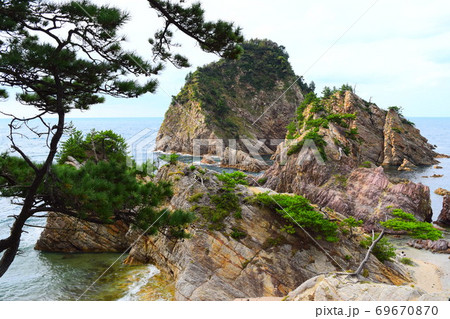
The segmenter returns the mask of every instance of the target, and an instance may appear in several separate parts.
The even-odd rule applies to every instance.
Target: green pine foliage
[[[275,211],[283,217],[288,223],[285,228],[288,233],[291,233],[294,228],[299,225],[312,232],[316,235],[317,238],[322,238],[330,242],[338,242],[338,238],[337,231],[338,227],[337,223],[328,220],[320,213],[314,210],[307,199],[301,196],[295,195],[292,196],[281,194],[270,195],[269,193],[262,193],[254,196],[250,201],[269,208],[270,209]]]
[[[314,129],[310,131],[302,138],[302,140],[298,142],[297,142],[291,146],[288,150],[287,155],[292,155],[297,153],[300,152],[304,145],[307,140],[312,140],[316,146],[320,154],[325,161],[327,160],[327,156],[325,151],[325,147],[327,144],[323,138],[323,136],[318,133],[318,129]]]
[[[395,257],[395,247],[390,243],[386,237],[384,237],[380,239],[380,240],[375,246],[372,252],[375,257],[381,262],[390,261],[392,261],[392,258]],[[369,248],[373,241],[371,236],[367,236],[365,239],[360,242],[360,245],[364,248]],[[374,235],[376,240],[379,236],[379,234],[377,234],[378,235]]]
[[[296,117],[287,127],[287,132],[286,139],[295,139],[302,135],[306,132],[303,138],[289,148],[287,154],[292,155],[300,152],[305,143],[308,139],[313,141],[318,149],[323,159],[326,161],[327,157],[325,150],[326,143],[323,138],[323,136],[319,133],[321,128],[329,129],[329,123],[334,123],[343,128],[349,128],[349,122],[356,119],[356,114],[346,113],[332,113],[332,109],[330,105],[331,101],[327,100],[336,92],[325,86],[322,99],[313,92],[308,93],[303,101],[297,109],[296,113]],[[346,131],[348,137],[354,139],[358,132],[356,127]],[[309,109],[309,116],[305,119],[305,112]]]
[[[432,224],[425,222],[418,221],[412,214],[407,213],[400,209],[394,209],[391,213],[395,218],[380,223],[383,227],[397,231],[406,231],[411,237],[419,239],[424,239],[437,240],[443,237],[442,233],[439,229],[434,228]]]
[[[165,23],[149,42],[154,46],[148,60],[122,48],[126,39],[121,33],[121,28],[131,18],[127,13],[108,5],[97,5],[87,0],[73,1],[5,0],[0,5],[0,99],[8,98],[4,86],[19,91],[16,98],[20,103],[34,107],[36,116],[31,118],[17,118],[12,116],[10,137],[13,142],[18,127],[29,128],[29,134],[36,136],[47,135],[49,149],[42,165],[35,165],[29,160],[26,150],[16,149],[33,172],[27,184],[15,179],[22,173],[16,171],[16,176],[8,175],[20,165],[16,160],[2,158],[2,165],[7,161],[17,166],[0,171],[0,185],[2,192],[9,187],[8,192],[18,192],[24,199],[16,222],[11,224],[10,236],[0,239],[0,253],[4,254],[0,262],[0,277],[7,271],[19,249],[22,230],[27,220],[51,201],[57,201],[53,194],[46,194],[45,190],[51,188],[51,183],[63,183],[55,178],[52,167],[66,124],[66,114],[75,109],[86,110],[93,105],[105,102],[105,96],[132,98],[156,91],[157,83],[155,77],[168,61],[178,67],[185,67],[189,65],[187,58],[171,51],[179,45],[172,41],[174,29],[180,31],[198,43],[203,51],[216,53],[226,58],[237,59],[243,51],[239,44],[243,39],[240,28],[221,20],[214,22],[206,21],[200,3],[188,4],[164,0],[147,0],[150,6]],[[120,151],[115,152],[109,148],[109,139],[97,140],[93,133],[90,141],[92,154],[77,146],[82,138],[74,136],[66,149],[83,161],[108,161],[111,170],[115,169],[112,165],[121,164],[121,159],[114,159],[106,154],[121,156]],[[33,120],[45,123],[43,117],[48,115],[58,116],[57,124],[42,133],[33,130]],[[96,184],[96,189],[100,189],[100,194],[89,196],[92,203],[111,199],[101,194],[109,186]],[[97,173],[106,168],[104,163],[95,168],[85,165]],[[62,154],[61,161],[66,161],[66,155]],[[109,215],[101,207],[102,215]],[[64,202],[57,202],[59,206],[64,206]],[[81,204],[86,199],[79,198]]]
[[[362,226],[363,222],[362,220],[357,220],[353,217],[348,217],[340,222],[339,225],[342,231],[345,232],[349,232],[351,237],[352,235],[353,237],[353,232],[354,228],[356,228]]]
[[[7,153],[0,154],[0,195],[7,197],[14,197],[12,196],[22,197],[26,196],[28,187],[29,187],[35,175],[34,171],[23,159],[16,157],[11,156]],[[35,163],[36,166],[39,167],[39,165]]]
[[[100,218],[103,222],[111,222],[122,211],[131,211],[140,206],[145,207],[154,207],[158,206],[172,195],[170,184],[164,183],[142,183],[137,181],[135,173],[126,167],[125,163],[120,163],[116,161],[101,161],[97,163],[93,161],[89,160],[79,169],[65,165],[58,165],[53,168],[53,172],[57,180],[61,181],[51,185],[49,192],[54,194],[58,200],[55,204],[63,204],[75,211],[83,218],[94,214]]]
[[[171,154],[164,154],[159,157],[162,160],[166,162],[171,165],[173,165],[177,163],[180,156],[180,155],[173,153]]]
[[[102,131],[98,132],[93,130],[84,137],[82,132],[78,130],[74,130],[70,134],[68,139],[62,143],[62,148],[58,156],[58,163],[63,164],[67,161],[69,156],[74,158],[81,163],[88,159],[95,160],[114,160],[120,162],[126,160],[126,143],[124,138],[110,130]]]
[[[219,181],[223,182],[226,189],[233,190],[239,184],[244,185],[248,185],[248,181],[246,179],[247,175],[244,173],[240,171],[235,171],[231,173],[227,173],[223,172],[222,174],[218,174],[216,175],[219,180]]]
[[[236,172],[217,174],[216,177],[222,182],[222,186],[219,190],[217,194],[210,196],[211,206],[195,206],[194,210],[204,217],[209,223],[208,228],[212,230],[222,230],[224,227],[223,220],[232,214],[237,219],[242,218],[241,213],[241,209],[239,197],[235,192],[236,185],[248,185],[246,178],[247,175],[239,171],[234,171]]]
[[[50,175],[46,182],[40,186],[37,192],[37,196],[44,201],[48,211],[54,211],[102,223],[110,223],[122,218],[130,222],[148,234],[155,234],[159,228],[167,228],[172,236],[178,238],[185,238],[189,235],[184,232],[185,227],[195,219],[195,214],[191,212],[175,211],[161,211],[158,207],[172,196],[171,184],[164,182],[155,183],[151,182],[145,183],[137,177],[145,175],[148,168],[142,165],[143,171],[135,167],[127,167],[125,156],[125,143],[123,138],[111,131],[99,132],[93,131],[84,138],[80,131],[74,131],[61,150],[60,162],[71,155],[79,161],[85,161],[79,170],[70,165],[58,164],[52,166]],[[35,172],[23,159],[4,154],[0,155],[0,192],[2,196],[13,196],[24,197],[33,178]],[[104,159],[96,161],[91,148],[92,144],[96,145],[97,157]]]

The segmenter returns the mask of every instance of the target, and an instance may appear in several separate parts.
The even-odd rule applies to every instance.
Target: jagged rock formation
[[[127,250],[132,241],[127,235],[129,228],[127,224],[122,221],[118,221],[110,225],[95,224],[72,217],[55,213],[49,213],[46,226],[35,246],[36,250],[55,252],[122,252]]]
[[[188,229],[193,238],[182,240],[173,239],[165,232],[153,237],[143,236],[131,250],[126,262],[130,264],[143,263],[153,263],[164,273],[172,277],[175,284],[175,299],[180,300],[232,300],[236,298],[246,298],[268,296],[284,296],[305,281],[317,274],[355,269],[365,254],[365,250],[359,246],[357,237],[350,238],[343,235],[338,243],[330,243],[319,239],[320,247],[298,228],[295,234],[289,234],[281,230],[285,223],[284,219],[278,214],[260,206],[249,203],[243,199],[252,195],[252,189],[239,184],[235,190],[238,197],[238,208],[223,219],[222,224],[212,226],[205,214],[215,210],[201,210],[212,205],[212,198],[221,194],[224,184],[219,181],[214,172],[207,170],[193,170],[184,164],[166,165],[158,171],[155,180],[168,180],[173,183],[174,195],[166,206],[172,209],[194,210],[198,212],[198,219]],[[409,277],[400,264],[387,267],[371,256],[367,266],[368,280],[392,284],[402,284],[409,281]],[[116,242],[136,240],[141,232],[132,229],[114,236]],[[80,233],[67,233],[64,237],[60,236],[46,246],[59,247],[57,241],[72,242],[80,237]],[[85,243],[89,242],[95,247],[97,233],[88,233],[92,240],[82,239]],[[340,215],[329,213],[332,218],[344,218]],[[49,220],[49,225],[54,225],[53,216]],[[235,214],[240,209],[240,218]]]
[[[245,52],[240,60],[234,61],[221,60],[200,68],[188,77],[185,85],[177,96],[173,100],[167,112],[158,134],[156,144],[156,150],[168,152],[193,153],[193,140],[198,139],[223,139],[223,143],[216,141],[211,141],[209,146],[205,145],[201,147],[201,153],[219,154],[228,146],[247,152],[247,148],[242,139],[249,139],[253,145],[260,139],[265,140],[260,152],[267,154],[272,154],[279,142],[270,139],[284,139],[286,126],[294,114],[297,107],[303,100],[302,91],[307,91],[309,87],[300,80],[284,96],[283,93],[297,78],[288,61],[288,55],[283,47],[268,40],[253,40],[243,44]],[[235,148],[227,139],[239,139]]]
[[[173,276],[175,283],[177,300],[231,300],[237,298],[269,296],[283,296],[304,281],[318,273],[341,270],[309,237],[299,230],[293,236],[281,231],[283,220],[271,211],[244,202],[243,198],[253,194],[246,186],[239,186],[236,190],[239,195],[242,220],[231,215],[223,220],[223,228],[217,231],[210,230],[200,214],[198,221],[189,228],[192,238],[184,241],[174,241],[163,235],[142,239],[131,251],[127,261],[132,264],[138,262],[151,262]],[[172,166],[164,168],[158,172],[157,179],[173,179],[175,194],[170,203],[171,208],[189,209],[210,204],[210,196],[220,193],[221,184],[210,170],[202,175],[202,181],[194,182],[198,173],[185,168]],[[330,243],[320,240],[320,244],[333,259],[347,269],[354,269],[363,257],[364,251],[357,242],[343,237],[339,243]],[[371,280],[399,284],[407,281],[407,275],[399,270],[391,270],[372,257],[367,269]],[[237,230],[244,235],[238,239],[233,238],[232,233]],[[195,194],[206,194],[196,202],[192,202],[192,197],[199,197]],[[175,178],[173,173],[178,171],[185,173]]]
[[[220,165],[221,167],[234,168],[245,171],[252,172],[260,172],[270,167],[262,160],[257,159],[251,156],[251,155],[239,150],[234,150],[227,147],[224,152],[222,160]]]
[[[423,290],[409,286],[396,286],[379,283],[357,282],[347,279],[343,276],[335,277],[320,275],[309,280],[290,293],[286,300],[295,301],[432,301],[447,301],[448,297],[445,293],[433,294],[428,294]]]
[[[336,93],[327,99],[317,100],[305,106],[297,121],[298,130],[294,142],[287,140],[279,146],[273,157],[274,163],[262,177],[268,181],[263,185],[279,192],[292,192],[306,197],[320,206],[327,206],[345,215],[352,215],[362,219],[373,225],[376,221],[385,216],[387,206],[392,206],[412,213],[420,220],[430,221],[432,214],[430,203],[430,189],[426,186],[406,181],[390,181],[379,165],[394,166],[400,165],[406,160],[414,165],[429,165],[436,163],[433,148],[415,127],[393,109],[384,112],[374,104],[364,101],[350,91]],[[317,152],[304,141],[311,138],[317,147]],[[326,161],[322,163],[316,154],[325,156]]]
[[[443,202],[443,207],[439,216],[437,220],[438,223],[446,226],[450,226],[450,195],[445,195]]]

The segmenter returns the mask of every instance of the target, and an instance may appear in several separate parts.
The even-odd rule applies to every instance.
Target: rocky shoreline
[[[233,216],[225,218],[222,231],[210,230],[205,224],[205,220],[201,218],[189,227],[192,238],[184,240],[174,240],[163,234],[150,237],[144,236],[132,248],[125,262],[131,264],[152,263],[172,278],[175,284],[175,300],[228,300],[266,296],[282,297],[308,279],[318,274],[342,271],[341,266],[352,270],[364,255],[364,249],[359,246],[357,240],[352,238],[342,237],[338,245],[321,240],[319,246],[300,230],[293,234],[289,235],[281,231],[283,224],[274,214],[266,209],[243,202],[243,198],[254,195],[252,190],[241,184],[236,191],[240,194],[241,218],[237,219]],[[162,167],[155,178],[172,180],[174,186],[175,194],[168,205],[173,208],[189,209],[198,204],[188,200],[194,195],[207,191],[211,194],[220,189],[221,183],[210,170],[205,172],[203,184],[196,181],[197,172],[180,163]],[[367,266],[368,278],[373,281],[394,284],[408,283],[410,280],[400,264],[388,268],[372,256]],[[78,233],[70,235],[85,244],[79,244],[79,251],[84,251],[89,242],[93,244],[92,248],[97,251],[98,235],[93,233],[86,233],[83,226]],[[42,234],[38,248],[43,248],[43,242],[47,242],[47,237],[60,239],[67,238],[67,233],[55,234],[56,230],[47,230]],[[130,229],[116,238],[120,242],[131,242],[139,237],[139,232]],[[236,227],[245,237],[237,239],[230,235]],[[59,217],[51,216],[49,224],[53,223]],[[105,251],[111,251],[112,247],[105,247]],[[103,234],[108,229],[102,229]]]
[[[302,81],[269,108],[264,101],[275,100],[296,77],[289,64],[284,48],[268,40],[253,40],[245,44],[247,52],[240,61],[231,62],[222,60],[199,69],[187,77],[186,84],[172,102],[157,137],[156,150],[161,152],[194,154],[202,157],[202,163],[251,172],[262,172],[258,179],[239,173],[236,180],[203,167],[179,163],[174,156],[145,182],[170,183],[174,194],[159,208],[169,213],[178,210],[195,214],[196,219],[183,230],[189,234],[189,238],[181,239],[172,235],[169,227],[163,228],[154,236],[143,235],[131,220],[114,219],[112,224],[94,224],[71,217],[50,213],[46,229],[36,245],[38,250],[66,252],[129,252],[125,264],[154,264],[173,287],[175,300],[226,300],[263,298],[285,298],[289,300],[368,300],[369,296],[377,300],[442,300],[443,295],[428,294],[419,288],[412,287],[414,275],[398,260],[381,262],[371,253],[359,278],[349,276],[365,258],[366,250],[361,244],[368,232],[381,230],[380,222],[392,217],[392,210],[399,209],[411,214],[419,221],[432,222],[430,187],[409,180],[389,177],[385,171],[386,167],[409,172],[424,166],[437,165],[439,155],[415,126],[402,115],[399,107],[390,107],[387,111],[357,96],[348,85],[332,91],[320,98]],[[293,205],[308,205],[307,217],[316,216],[309,232],[287,220],[281,209],[259,204],[255,198],[264,191],[276,196],[287,196],[287,201],[297,201]],[[411,246],[449,253],[448,241],[432,242],[413,241]],[[446,196],[439,222],[448,226],[450,196]],[[362,222],[348,230],[342,226],[350,216]],[[253,156],[255,152],[261,155],[273,155],[270,165]],[[318,225],[333,227],[333,236],[328,236]],[[255,69],[251,82],[245,72]],[[269,70],[258,68],[259,63],[270,66]]]

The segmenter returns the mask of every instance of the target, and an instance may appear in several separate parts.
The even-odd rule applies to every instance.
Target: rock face
[[[450,244],[447,240],[443,239],[437,240],[438,241],[425,240],[416,239],[409,241],[407,244],[412,247],[419,249],[424,249],[429,250],[433,252],[444,253],[449,254],[450,252]]]
[[[396,286],[379,283],[371,283],[357,282],[347,279],[343,276],[337,277],[328,277],[320,275],[305,282],[300,286],[288,295],[287,300],[296,301],[432,301],[447,301],[448,297],[445,293],[439,294],[428,294],[424,291],[420,289],[407,286]]]
[[[126,261],[132,264],[142,262],[152,262],[163,271],[172,275],[175,281],[176,300],[231,300],[238,298],[269,296],[283,296],[306,280],[319,273],[343,270],[337,264],[341,265],[344,269],[354,269],[364,256],[364,251],[354,239],[344,238],[338,243],[319,242],[327,254],[300,230],[291,236],[281,230],[284,222],[275,212],[244,202],[243,198],[252,194],[248,187],[240,186],[235,190],[240,195],[241,220],[232,214],[223,220],[223,230],[210,230],[201,216],[190,228],[191,239],[174,241],[163,235],[143,238],[132,249]],[[202,181],[194,182],[198,173],[178,167],[166,167],[158,172],[157,179],[171,179],[174,171],[182,171],[186,174],[179,179],[174,179],[175,195],[169,204],[173,208],[188,209],[208,204],[209,200],[206,195],[197,202],[190,202],[191,195],[208,193],[213,197],[222,186],[212,172],[208,171],[202,175]],[[370,279],[381,282],[400,284],[406,282],[408,276],[400,270],[393,270],[380,263],[372,256],[367,267]],[[231,234],[237,230],[244,235],[235,240]]]
[[[186,84],[174,99],[167,112],[158,134],[156,144],[156,150],[168,152],[177,152],[193,154],[194,140],[205,140],[196,145],[204,144],[198,149],[202,155],[207,153],[220,155],[224,148],[231,145],[229,139],[238,139],[236,148],[247,152],[248,146],[257,143],[259,139],[264,140],[260,150],[262,154],[272,154],[280,140],[284,140],[286,126],[294,115],[297,107],[303,100],[302,91],[309,89],[301,80],[291,88],[287,94],[282,94],[297,78],[288,61],[288,56],[283,47],[267,40],[253,40],[243,45],[245,52],[238,61],[221,60],[201,68],[187,77]],[[211,141],[216,139],[223,139],[223,141]]]
[[[408,160],[405,158],[402,164],[399,166],[398,170],[401,171],[412,171],[416,169],[417,167],[417,166],[413,164]]]
[[[310,156],[310,161],[305,160],[299,165],[289,161],[283,166],[274,165],[266,172],[263,178],[269,178],[264,186],[271,188],[278,192],[290,192],[302,195],[321,207],[329,207],[346,216],[352,216],[365,221],[366,229],[376,228],[377,221],[384,220],[390,207],[400,208],[415,215],[420,221],[431,221],[432,213],[430,198],[430,190],[428,186],[405,181],[395,184],[389,180],[382,167],[374,168],[358,168],[348,173],[331,175],[334,169],[333,165],[319,165],[315,159]],[[291,177],[292,171],[296,171],[295,176]]]
[[[259,172],[269,168],[269,165],[264,162],[263,160],[259,160],[244,152],[239,150],[233,150],[227,147],[224,152],[224,155],[220,165],[222,167],[234,168],[250,172]]]
[[[450,195],[446,195],[444,198],[442,211],[441,212],[438,218],[437,222],[441,224],[446,226],[450,226]]]
[[[62,215],[55,213],[49,213],[46,228],[42,233],[35,246],[36,250],[55,252],[123,252],[127,250],[132,241],[127,235],[129,228],[124,222],[118,221],[111,225],[101,225],[88,222],[72,217]]]
[[[273,157],[274,163],[264,174],[263,179],[267,180],[264,186],[279,192],[290,192],[303,195],[320,206],[327,206],[345,215],[355,216],[373,224],[385,216],[387,207],[391,206],[402,209],[415,215],[419,220],[430,221],[432,214],[429,188],[421,184],[417,184],[407,181],[390,181],[381,167],[373,168],[378,165],[397,166],[406,161],[412,165],[430,165],[435,163],[433,147],[421,136],[419,131],[411,125],[394,110],[384,111],[373,104],[364,101],[350,91],[337,93],[328,99],[313,103],[305,108],[302,115],[303,123],[295,140],[287,140],[279,146]],[[312,147],[303,140],[311,137],[317,147]],[[320,153],[327,156],[325,161],[318,157]]]
[[[408,165],[412,166],[425,165],[432,165],[438,162],[434,159],[438,154],[433,151],[434,147],[428,143],[427,139],[423,137],[418,129],[408,123],[395,109],[392,109],[387,112],[385,119],[384,134],[384,147],[383,154],[384,156],[383,165],[387,165],[398,166],[407,161]]]

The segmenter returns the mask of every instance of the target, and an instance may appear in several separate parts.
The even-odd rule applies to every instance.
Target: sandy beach
[[[397,252],[403,251],[407,257],[411,259],[415,264],[412,266],[405,265],[414,280],[414,285],[429,293],[435,293],[444,291],[448,291],[450,295],[450,264],[449,255],[443,254],[433,253],[427,250],[421,250],[409,247],[405,242],[396,242]]]

